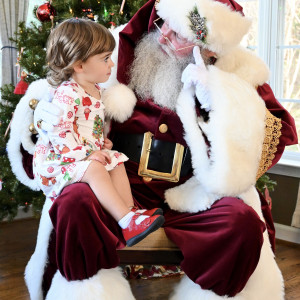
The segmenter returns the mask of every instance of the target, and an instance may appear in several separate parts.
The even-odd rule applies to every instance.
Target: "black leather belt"
[[[150,155],[149,156],[148,168],[155,171],[161,172],[170,173],[172,169],[173,160],[175,148],[175,143],[159,140],[152,139]],[[140,161],[142,146],[143,146],[144,134],[123,134],[117,133],[113,138],[113,149],[121,152],[128,156],[128,158],[132,161],[139,163]],[[180,176],[183,177],[188,175],[192,173],[191,155],[188,147],[185,147],[183,155]]]

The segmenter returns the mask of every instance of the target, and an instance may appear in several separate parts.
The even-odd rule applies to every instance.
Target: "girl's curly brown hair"
[[[89,57],[106,52],[112,52],[115,47],[115,41],[112,35],[106,27],[90,20],[72,18],[65,21],[58,25],[50,34],[47,44],[47,55],[46,57],[48,65],[47,81],[53,86],[58,86],[64,81],[69,79],[73,73],[73,67],[74,63],[80,61],[85,62]]]

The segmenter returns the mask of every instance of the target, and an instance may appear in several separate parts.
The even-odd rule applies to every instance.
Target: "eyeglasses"
[[[168,47],[175,52],[176,52],[190,48],[195,46],[194,44],[192,45],[177,49],[176,48],[173,44],[169,39],[169,38],[165,36],[161,29],[158,25],[157,22],[162,19],[160,18],[159,18],[155,20],[154,19],[153,23],[156,27],[160,33],[161,35],[165,40]]]

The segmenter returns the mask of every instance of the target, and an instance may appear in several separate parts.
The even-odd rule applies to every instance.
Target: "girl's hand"
[[[104,145],[103,145],[105,149],[111,150],[113,146],[113,144],[111,140],[107,138],[104,138]]]
[[[111,163],[111,159],[108,153],[104,151],[98,150],[93,152],[88,156],[88,160],[94,160],[99,162],[105,166]]]

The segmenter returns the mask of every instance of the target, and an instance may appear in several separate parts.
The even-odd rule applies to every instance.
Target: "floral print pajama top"
[[[104,139],[104,126],[105,108],[103,102],[91,96],[80,86],[72,79],[63,83],[56,89],[53,100],[53,103],[58,105],[63,111],[63,115],[59,123],[52,132],[48,132],[49,142],[44,142],[42,138],[37,141],[33,159],[33,170],[34,176],[45,195],[53,200],[57,197],[65,186],[77,182],[81,180],[91,161],[87,160],[83,160],[95,150],[102,150],[108,152],[111,158],[111,163],[105,166],[108,172],[128,159],[126,155],[113,150],[103,149]],[[99,90],[101,96],[100,87],[96,85]]]

